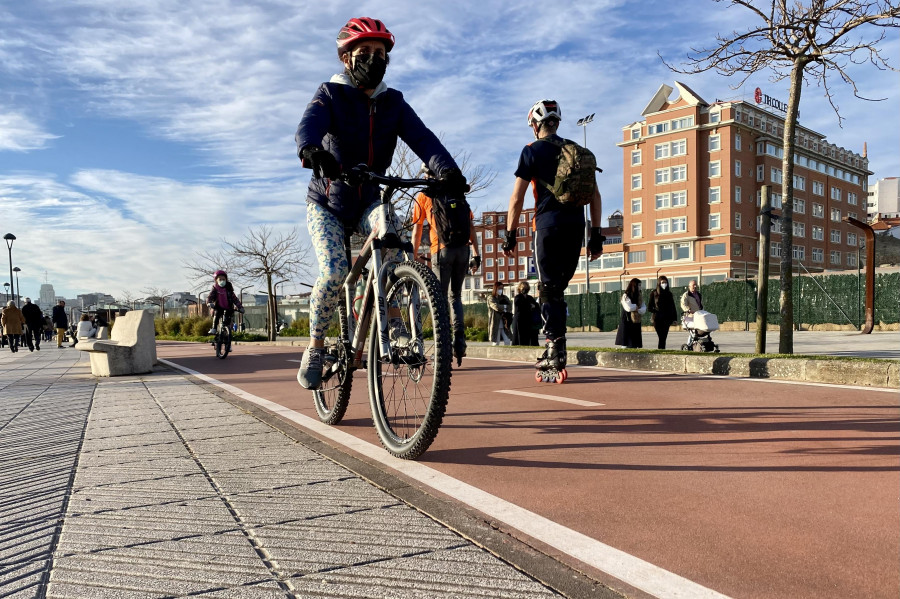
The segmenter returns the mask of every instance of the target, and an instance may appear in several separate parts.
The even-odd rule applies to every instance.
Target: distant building
[[[871,223],[879,219],[900,217],[900,178],[896,177],[889,177],[879,180],[869,188],[867,206],[867,220]]]
[[[45,283],[41,285],[39,295],[38,306],[44,311],[50,310],[56,303],[56,298],[54,289],[52,284]]]

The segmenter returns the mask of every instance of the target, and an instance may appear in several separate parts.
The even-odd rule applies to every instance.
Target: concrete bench
[[[92,375],[97,376],[116,376],[147,373],[151,371],[153,366],[157,361],[154,323],[152,314],[144,310],[137,310],[118,317],[114,324],[111,340],[99,337],[109,333],[105,326],[98,331],[98,338],[79,340],[75,348],[89,353],[90,357]]]

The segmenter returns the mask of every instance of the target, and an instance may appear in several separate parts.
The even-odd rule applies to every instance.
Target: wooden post
[[[771,212],[769,194],[770,186],[764,184],[761,188],[761,200],[760,213],[761,219],[760,228],[758,266],[757,307],[756,353],[763,355],[766,351],[766,340],[768,297],[768,280],[770,256],[770,244]]]
[[[875,297],[874,293],[875,271],[875,243],[876,243],[874,231],[868,224],[851,217],[846,217],[842,220],[861,229],[862,229],[865,235],[867,252],[866,271],[865,323],[860,334],[870,334],[874,328],[874,305]]]

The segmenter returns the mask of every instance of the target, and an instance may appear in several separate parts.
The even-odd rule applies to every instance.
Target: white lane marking
[[[554,401],[568,403],[581,406],[595,407],[598,406],[604,406],[605,404],[576,399],[528,392],[516,390],[493,390],[498,393],[501,393]]]
[[[897,394],[897,388],[875,387],[811,382],[773,379],[742,377],[735,377],[731,376],[658,370],[642,370],[584,365],[568,364],[566,369],[577,369],[581,368],[603,370],[615,372],[648,373],[667,374],[700,378],[704,379],[711,378],[741,382],[745,382],[793,385],[799,385],[842,389],[883,392]],[[530,362],[524,362],[516,360],[507,360],[492,358],[467,357],[466,360],[474,360],[523,364],[530,364]]]
[[[660,599],[679,599],[688,598],[729,599],[728,597],[564,526],[420,463],[396,458],[387,453],[384,449],[273,402],[168,360],[159,359],[163,363],[208,382],[316,433],[332,440],[488,515],[556,549]]]
[[[294,359],[289,359],[285,361],[289,362],[302,363],[302,360]]]

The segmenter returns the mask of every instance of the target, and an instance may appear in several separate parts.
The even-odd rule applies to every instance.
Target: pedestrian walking
[[[512,345],[538,346],[538,329],[534,325],[535,320],[540,320],[540,308],[534,298],[529,294],[530,286],[528,282],[522,280],[517,287],[517,293],[513,300],[514,308],[512,330]]]
[[[14,301],[10,300],[0,315],[0,323],[3,329],[3,334],[7,339],[10,349],[13,353],[18,352],[19,344],[19,338],[23,333],[23,329],[25,325],[25,320],[20,309],[16,306]]]
[[[425,260],[418,252],[424,228],[424,223],[428,221],[431,261],[431,269],[438,278],[445,296],[448,299],[453,333],[453,353],[459,366],[466,353],[465,325],[462,298],[462,288],[467,271],[476,272],[481,262],[474,223],[474,216],[467,202],[460,202],[461,213],[457,215],[463,221],[457,224],[452,217],[442,224],[434,202],[447,201],[440,198],[433,199],[421,191],[415,199],[412,220],[412,236],[415,259],[424,264]],[[427,179],[431,179],[435,176],[427,164],[423,164],[419,172]],[[448,215],[451,211],[444,205],[443,214]],[[450,229],[455,226],[460,230],[456,235]],[[473,254],[470,260],[470,246]]]
[[[506,331],[505,314],[509,313],[511,309],[509,298],[503,293],[504,285],[498,281],[493,284],[492,294],[487,297],[488,315],[489,323],[488,321],[489,340],[493,346],[501,345],[509,345],[511,341]]]
[[[25,297],[24,304],[21,309],[26,324],[25,339],[30,351],[40,350],[40,344],[43,334],[44,322],[44,318],[40,309],[36,304],[32,303],[30,297]]]
[[[642,337],[641,324],[642,316],[647,310],[647,306],[642,300],[640,279],[632,278],[621,299],[621,306],[620,321],[615,341],[616,346],[628,348],[642,348]]]
[[[65,309],[65,301],[60,300],[57,305],[53,307],[51,318],[53,325],[56,329],[57,337],[57,347],[62,349],[66,336],[66,331],[69,325],[68,318]]]
[[[595,160],[591,154],[576,144],[557,135],[562,111],[555,100],[541,100],[533,105],[527,114],[527,122],[536,140],[524,147],[520,155],[506,221],[511,230],[505,231],[504,256],[513,257],[517,247],[517,225],[529,185],[533,185],[535,201],[534,234],[535,260],[539,282],[538,290],[545,338],[545,350],[536,363],[536,370],[548,380],[557,374],[566,378],[566,326],[567,308],[564,295],[579,262],[585,230],[584,206],[589,205],[592,225],[598,225],[601,220],[601,197],[596,184]],[[600,226],[591,226],[587,252],[591,261],[602,254],[602,237]]]
[[[647,306],[648,311],[651,313],[651,322],[655,329],[658,336],[658,349],[666,349],[666,340],[671,326],[677,319],[677,313],[673,295],[672,294],[667,277],[663,275],[658,278],[657,286],[650,294]]]

